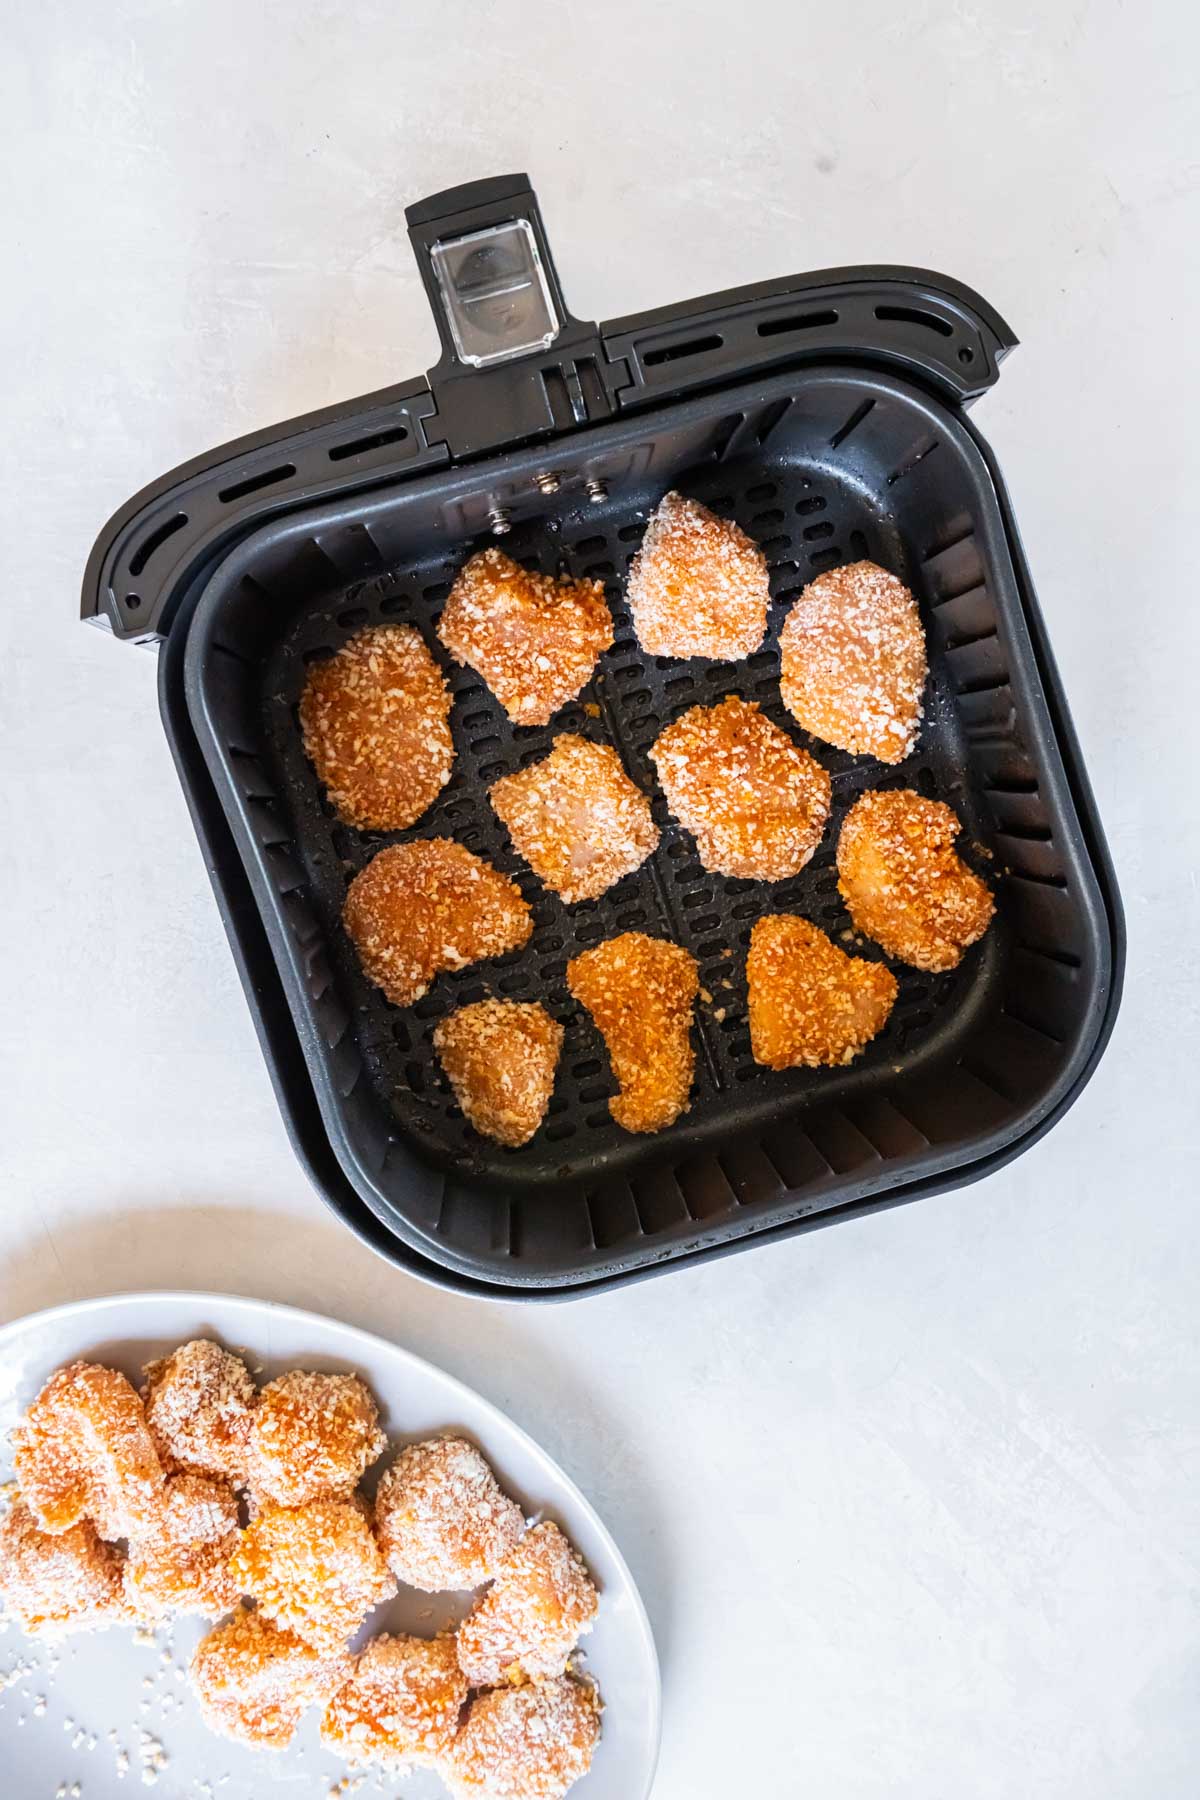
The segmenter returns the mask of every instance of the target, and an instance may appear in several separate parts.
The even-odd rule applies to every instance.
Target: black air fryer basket
[[[1112,872],[999,472],[965,415],[1016,340],[986,302],[951,279],[912,269],[846,269],[763,284],[596,327],[567,314],[529,182],[510,176],[454,190],[409,209],[410,232],[444,347],[430,376],[226,446],[164,477],[118,512],[96,544],[85,579],[83,614],[126,640],[159,645],[161,711],[283,1111],[310,1177],[337,1212],[396,1264],[458,1290],[528,1298],[572,1294],[970,1181],[1011,1159],[1046,1130],[1078,1094],[1105,1046],[1118,1002],[1124,934]],[[795,880],[772,887],[707,874],[653,786],[646,752],[663,725],[696,702],[742,693],[789,727],[778,695],[778,628],[789,603],[816,571],[866,556],[896,571],[919,597],[932,670],[919,748],[897,769],[814,745],[833,778],[834,817],[814,861]],[[949,976],[897,968],[901,991],[887,1028],[850,1067],[774,1074],[752,1062],[743,957],[755,917],[795,909],[836,934],[849,923],[837,892],[834,849],[842,815],[863,789],[912,785],[953,805],[999,900],[995,926]],[[457,751],[454,778],[411,834],[360,834],[338,824],[302,752],[295,714],[307,667],[369,621],[411,621],[447,667]],[[338,924],[348,878],[398,835],[452,835],[515,876],[532,906],[536,930],[524,951],[444,977],[411,1009],[397,1010],[366,982]],[[433,629],[453,575],[471,552],[498,537],[519,561],[604,580],[617,632],[591,686],[546,729],[514,728],[476,676],[445,661]],[[769,558],[773,604],[767,645],[742,664],[667,661],[640,654],[623,601],[624,576],[653,505],[674,486],[738,521]],[[653,800],[662,840],[655,857],[598,901],[567,908],[519,863],[485,796],[492,780],[541,757],[562,730],[610,740]],[[698,958],[697,1079],[690,1111],[657,1138],[626,1135],[608,1115],[613,1083],[601,1040],[564,988],[566,962],[582,948],[630,927],[676,939]],[[532,1144],[509,1152],[474,1134],[453,1102],[430,1045],[437,1019],[486,993],[544,1001],[567,1028],[555,1097]]]

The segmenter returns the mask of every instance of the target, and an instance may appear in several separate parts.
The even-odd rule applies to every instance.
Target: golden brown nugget
[[[540,1004],[490,999],[459,1008],[438,1024],[433,1033],[434,1047],[465,1116],[477,1131],[509,1147],[520,1147],[531,1139],[545,1115],[552,1093],[564,1032]]]
[[[349,1495],[369,1466],[385,1451],[387,1439],[379,1426],[377,1406],[370,1392],[358,1375],[321,1373],[297,1370],[276,1378],[263,1389],[253,1418],[250,1442],[251,1484],[256,1497],[289,1507],[329,1494]]]
[[[366,976],[397,1006],[409,1006],[425,994],[437,973],[459,969],[523,946],[532,934],[532,915],[516,884],[481,858],[449,838],[433,838],[393,846],[380,851],[350,884],[343,914],[344,925],[357,950]]]
[[[600,1704],[595,1688],[567,1677],[482,1693],[473,1700],[461,1730],[445,1761],[444,1770],[452,1792],[462,1800],[561,1800],[571,1786],[588,1772],[600,1733]]]
[[[321,1742],[352,1765],[380,1764],[395,1769],[407,1764],[433,1764],[452,1744],[469,1691],[467,1681],[459,1668],[453,1635],[430,1640],[404,1635],[381,1635],[371,1640],[356,1658],[350,1678],[328,1703],[321,1724]]]
[[[915,600],[905,584],[873,562],[861,561],[821,574],[800,593],[785,622],[780,635],[782,699],[799,724],[823,741],[858,755],[872,755],[891,765],[902,761],[916,744],[928,671],[925,638]]]
[[[845,954],[815,924],[794,915],[782,914],[762,918],[754,924],[746,966],[752,1051],[756,1061],[773,1069],[850,1063],[885,1025],[899,989],[895,977],[884,966]]]
[[[55,1533],[45,1532],[24,1502],[17,1498],[0,1516],[0,1595],[5,1613],[30,1635],[61,1635],[131,1622],[122,1587],[123,1555],[117,1547],[102,1541],[88,1518]]]
[[[243,1607],[202,1639],[192,1656],[189,1675],[204,1720],[212,1731],[254,1748],[281,1750],[290,1742],[306,1709],[323,1702],[347,1680],[352,1657],[341,1647],[329,1652],[321,1651],[292,1632],[278,1628],[258,1612]]]
[[[392,1597],[397,1590],[374,1539],[364,1505],[355,1499],[321,1498],[293,1507],[264,1505],[244,1531],[231,1562],[231,1572],[265,1618],[326,1650],[345,1643],[375,1606]]]
[[[525,1531],[522,1509],[502,1492],[488,1463],[473,1445],[459,1437],[441,1437],[406,1446],[381,1478],[375,1499],[375,1527],[379,1546],[393,1574],[403,1583],[430,1592],[471,1589],[488,1580]]]
[[[858,930],[878,942],[888,954],[929,972],[944,972],[959,965],[964,949],[984,935],[996,908],[989,888],[959,857],[953,847],[962,826],[951,807],[908,790],[867,791],[851,808],[843,824],[837,850],[839,888]]]
[[[147,1365],[142,1393],[147,1425],[164,1468],[169,1472],[182,1471],[225,1478],[239,1486],[246,1482],[249,1437],[258,1391],[243,1360],[210,1340],[195,1340],[179,1347],[166,1357]]]
[[[132,1611],[140,1618],[162,1617],[176,1611],[218,1619],[235,1605],[243,1592],[230,1566],[240,1539],[238,1501],[230,1484],[222,1479],[185,1473],[168,1478],[157,1523],[131,1542],[124,1573],[125,1592]]]
[[[598,1605],[596,1590],[582,1561],[558,1526],[548,1521],[533,1527],[497,1570],[493,1584],[459,1628],[457,1639],[459,1664],[472,1687],[490,1687],[562,1674],[581,1634],[591,1629]]]
[[[650,655],[732,661],[747,657],[759,648],[766,634],[770,584],[766,560],[757,546],[733,523],[715,515],[699,503],[669,491],[650,519],[642,545],[630,569],[627,596],[639,645]]]
[[[605,1041],[620,1090],[608,1103],[614,1120],[629,1132],[652,1133],[672,1123],[687,1106],[694,1074],[695,1059],[690,1037],[693,1004],[699,988],[696,960],[680,946],[636,932],[628,932],[605,941],[574,958],[567,967],[567,985],[573,997],[587,1009]]]
[[[304,747],[340,819],[362,830],[401,830],[417,822],[450,779],[454,750],[449,723],[451,696],[442,674],[419,633],[409,625],[369,626],[353,636],[330,658],[310,666],[299,710]]]
[[[475,669],[515,723],[527,726],[544,725],[589,682],[599,655],[613,644],[612,620],[600,581],[551,577],[527,570],[493,546],[473,556],[456,578],[438,625],[439,638],[456,660]]]
[[[546,887],[558,893],[567,904],[598,897],[641,864],[656,848],[660,836],[652,820],[650,802],[625,772],[615,749],[572,734],[561,734],[543,761],[496,781],[488,791],[492,808],[508,829],[514,846]]]
[[[826,769],[763,714],[756,703],[731,696],[716,706],[694,706],[661,732],[650,753],[671,812],[695,838],[700,859],[706,869],[732,877],[780,882],[795,875],[808,863],[821,840],[831,808],[831,781]]]
[[[49,1379],[13,1434],[15,1472],[22,1496],[45,1532],[64,1531],[85,1517],[91,1519],[103,1539],[129,1538],[152,1519],[163,1490],[164,1473],[147,1427],[140,1398],[123,1374],[81,1360],[59,1370]]]

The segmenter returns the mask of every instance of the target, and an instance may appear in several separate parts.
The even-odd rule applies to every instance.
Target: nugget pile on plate
[[[350,880],[342,919],[367,977],[395,1006],[413,1006],[441,975],[520,951],[534,935],[530,879],[569,909],[594,903],[655,858],[661,835],[646,788],[656,777],[671,818],[693,839],[700,864],[713,876],[773,885],[795,878],[819,850],[834,810],[833,780],[818,756],[822,744],[895,767],[918,745],[928,667],[924,631],[915,597],[895,574],[863,559],[818,575],[796,596],[779,633],[779,702],[815,748],[740,694],[684,709],[657,733],[640,786],[613,744],[568,731],[491,782],[486,794],[524,870],[523,887],[464,844],[434,835],[384,847]],[[562,1004],[568,995],[596,1026],[618,1090],[608,1104],[614,1121],[632,1134],[662,1131],[689,1108],[695,1072],[694,1005],[702,993],[695,957],[660,932],[622,931],[565,958],[547,991],[515,1001],[490,993],[447,1014],[428,1033],[452,1094],[473,1130],[514,1151],[534,1140],[550,1108],[564,1036]],[[429,647],[411,626],[359,629],[333,657],[311,668],[300,712],[307,752],[340,818],[363,829],[416,825],[450,777],[453,759],[447,688]],[[864,791],[842,821],[836,848],[839,889],[855,929],[890,957],[930,972],[950,970],[986,930],[995,907],[990,891],[953,848],[962,825],[952,809],[908,789]],[[474,670],[517,726],[543,726],[586,689],[614,637],[602,583],[538,573],[492,547],[468,559],[452,586],[436,630],[445,652]],[[758,651],[769,631],[770,579],[764,552],[735,524],[672,490],[652,513],[625,591],[637,644],[648,657],[737,664]],[[885,1028],[899,989],[880,961],[850,955],[809,919],[772,911],[766,891],[745,964],[752,1056],[766,1070],[845,1065]]]
[[[455,1794],[479,1800],[555,1800],[588,1770],[600,1732],[600,1695],[572,1665],[576,1647],[595,1619],[599,1600],[588,1571],[565,1535],[549,1520],[531,1527],[475,1445],[453,1434],[407,1444],[382,1472],[372,1501],[359,1484],[389,1448],[372,1395],[358,1376],[294,1370],[258,1388],[241,1356],[199,1339],[148,1365],[140,1393],[119,1371],[76,1361],[52,1375],[14,1432],[15,1491],[0,1519],[0,1594],[6,1611],[28,1634],[57,1636],[115,1626],[145,1626],[188,1612],[216,1621],[192,1654],[188,1681],[210,1728],[253,1749],[282,1751],[309,1709],[320,1709],[320,1740],[354,1767],[434,1767]],[[458,1630],[430,1638],[377,1632],[360,1643],[361,1628],[402,1583],[429,1592],[481,1590]]]

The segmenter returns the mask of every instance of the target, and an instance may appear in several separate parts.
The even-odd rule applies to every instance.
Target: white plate
[[[645,1609],[614,1541],[583,1495],[544,1452],[498,1410],[458,1381],[387,1341],[318,1315],[258,1301],[187,1292],[116,1296],[52,1309],[0,1329],[0,1422],[6,1478],[10,1470],[7,1434],[53,1369],[82,1356],[121,1368],[136,1384],[144,1362],[191,1338],[209,1336],[245,1350],[264,1380],[295,1366],[362,1373],[379,1403],[384,1427],[396,1442],[455,1426],[479,1444],[504,1486],[532,1515],[544,1512],[561,1524],[583,1555],[602,1595],[595,1629],[582,1642],[584,1665],[598,1683],[605,1703],[602,1738],[590,1774],[571,1792],[584,1800],[643,1800],[651,1788],[659,1738],[660,1690],[656,1656]],[[167,1800],[261,1800],[266,1787],[317,1800],[340,1790],[367,1800],[431,1800],[445,1791],[430,1771],[399,1778],[373,1774],[359,1787],[336,1788],[348,1770],[319,1746],[316,1714],[309,1715],[286,1753],[256,1754],[208,1733],[179,1671],[206,1625],[182,1619],[144,1645],[125,1629],[68,1637],[54,1646],[8,1627],[0,1639],[0,1763],[4,1800],[48,1800],[77,1791],[81,1800],[126,1800],[142,1788],[143,1733],[161,1745],[166,1760],[150,1790]],[[370,1619],[369,1630],[406,1629],[428,1634],[464,1611],[466,1603],[406,1591]],[[128,1773],[118,1773],[122,1750],[129,1759]]]

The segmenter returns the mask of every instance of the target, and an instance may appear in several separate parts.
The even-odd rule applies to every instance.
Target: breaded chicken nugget
[[[391,1570],[400,1581],[428,1592],[474,1588],[489,1578],[525,1531],[521,1508],[502,1492],[488,1463],[474,1446],[460,1437],[447,1436],[406,1446],[380,1480],[375,1500],[375,1526],[378,1543]]]
[[[581,1634],[590,1630],[598,1607],[597,1593],[584,1564],[564,1535],[554,1523],[545,1521],[532,1528],[496,1571],[494,1582],[458,1630],[458,1661],[472,1687],[489,1686],[562,1674]]]
[[[544,1117],[551,1097],[564,1034],[562,1026],[539,1004],[490,999],[459,1008],[438,1024],[433,1033],[433,1044],[464,1114],[477,1131],[509,1147],[519,1147],[531,1139]]]
[[[831,804],[831,778],[818,762],[764,715],[756,703],[731,696],[716,706],[694,706],[662,731],[649,752],[672,813],[695,838],[701,863],[711,871],[739,878],[781,881],[797,874],[813,856],[825,829]]]
[[[985,934],[996,907],[987,885],[960,859],[952,846],[962,827],[951,807],[910,790],[871,791],[864,793],[847,813],[836,850],[840,890],[857,928],[880,944],[889,955],[931,972],[947,971],[959,965],[964,949]]]
[[[837,1065],[850,1062],[885,1025],[898,992],[897,980],[883,965],[845,955],[818,927],[795,915],[779,914],[760,919],[754,924],[746,966],[752,1051],[756,1061],[777,1070],[801,1066]]]
[[[457,1800],[561,1800],[571,1786],[588,1772],[600,1733],[600,1701],[594,1688],[565,1676],[528,1685],[482,1693],[473,1700],[463,1726],[446,1759],[444,1773]]]
[[[448,1750],[458,1730],[460,1715],[468,1696],[468,1684],[458,1665],[453,1635],[430,1640],[404,1635],[381,1635],[371,1640],[356,1658],[350,1678],[329,1702],[321,1722],[321,1742],[352,1765],[379,1764],[396,1769],[408,1764],[430,1764]]]
[[[915,746],[922,709],[922,694],[928,672],[924,632],[913,595],[896,577],[872,562],[861,561],[821,574],[800,593],[780,633],[782,700],[800,725],[824,741],[855,754],[870,754],[891,765],[900,762]]]
[[[125,1592],[132,1610],[139,1618],[155,1618],[179,1611],[218,1619],[236,1604],[242,1591],[230,1568],[239,1540],[239,1513],[237,1499],[228,1481],[184,1472],[168,1478],[159,1515],[154,1525],[132,1540],[124,1572]]]
[[[243,1607],[201,1639],[192,1656],[188,1675],[203,1717],[211,1730],[253,1748],[279,1750],[290,1742],[303,1715],[310,1706],[322,1703],[347,1680],[352,1659],[343,1647],[324,1652],[288,1630],[278,1628],[259,1612]]]
[[[626,774],[615,749],[570,733],[555,738],[551,753],[541,761],[495,782],[488,791],[492,807],[509,831],[513,844],[545,885],[558,893],[567,904],[598,897],[647,859],[660,840],[648,799]]]
[[[244,1531],[230,1564],[241,1591],[253,1598],[261,1615],[323,1649],[333,1649],[347,1642],[373,1607],[392,1597],[397,1588],[375,1543],[365,1505],[356,1499],[322,1498],[294,1507],[264,1505]]]
[[[170,1355],[146,1366],[142,1392],[147,1424],[164,1468],[169,1472],[182,1471],[224,1477],[237,1485],[245,1485],[252,1414],[257,1401],[257,1388],[243,1360],[213,1341],[198,1339],[178,1347]]]
[[[612,620],[600,581],[551,577],[524,569],[498,548],[490,547],[472,557],[455,580],[438,625],[439,638],[457,661],[473,668],[501,703],[510,719],[521,726],[543,725],[587,684],[600,654],[613,644]]]
[[[397,830],[409,827],[421,817],[450,778],[454,752],[449,722],[451,697],[444,678],[419,633],[409,625],[368,626],[347,641],[333,657],[310,666],[299,712],[305,750],[342,821],[364,830]]]
[[[79,1361],[61,1368],[49,1379],[13,1433],[15,1473],[23,1498],[46,1532],[64,1531],[84,1517],[91,1519],[103,1539],[129,1538],[152,1520],[163,1491],[164,1473],[147,1427],[140,1399],[124,1375],[104,1367]]]
[[[132,1617],[125,1603],[122,1584],[123,1555],[117,1547],[102,1541],[88,1518],[52,1534],[41,1529],[34,1515],[21,1499],[15,1499],[0,1516],[0,1594],[6,1614],[30,1635],[60,1635],[132,1622]]]
[[[386,1438],[379,1426],[377,1406],[366,1384],[355,1374],[329,1374],[297,1370],[276,1378],[264,1388],[253,1417],[249,1449],[250,1478],[255,1497],[291,1507],[328,1494],[349,1495],[367,1469],[386,1449]]]
[[[699,987],[696,960],[681,946],[637,932],[626,932],[581,953],[567,965],[567,985],[573,997],[587,1009],[605,1041],[621,1091],[608,1102],[612,1117],[626,1130],[638,1133],[655,1132],[672,1123],[686,1107],[693,1079],[695,1058],[690,1038],[693,1004]]]
[[[648,655],[733,661],[745,658],[760,647],[766,632],[769,597],[768,568],[760,549],[733,523],[715,515],[699,503],[669,491],[650,519],[642,545],[630,569],[627,597],[639,643]]]
[[[359,954],[365,974],[397,1006],[408,1006],[423,996],[438,972],[458,969],[525,945],[533,930],[531,913],[516,884],[462,845],[444,837],[405,843],[383,849],[350,882],[342,920]]]

